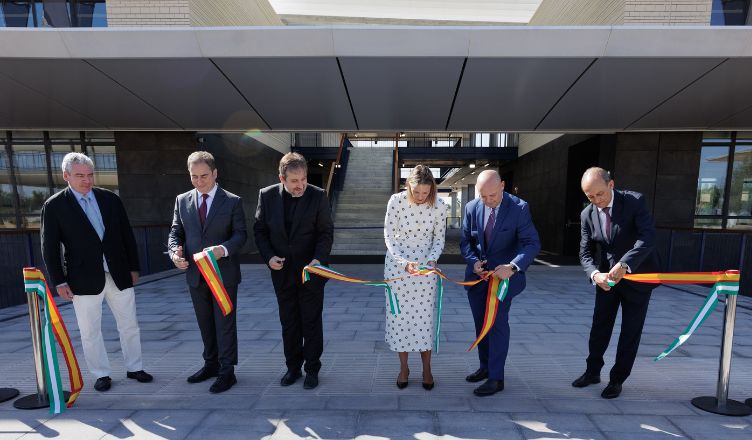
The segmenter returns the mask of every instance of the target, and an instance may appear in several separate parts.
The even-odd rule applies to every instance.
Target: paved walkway
[[[331,282],[327,286],[324,316],[326,344],[318,389],[303,391],[302,381],[291,387],[279,387],[279,379],[285,370],[276,303],[266,266],[248,265],[243,268],[238,321],[240,348],[237,386],[222,395],[208,394],[209,383],[190,385],[184,379],[202,365],[200,337],[182,274],[137,286],[137,299],[146,370],[156,375],[153,384],[141,384],[125,378],[114,321],[108,310],[103,318],[106,340],[113,364],[113,388],[105,394],[92,390],[94,378],[85,374],[86,386],[74,408],[53,418],[45,410],[18,411],[8,402],[0,404],[0,439],[33,438],[107,439],[146,438],[191,439],[419,439],[746,439],[752,438],[752,417],[734,418],[713,415],[695,409],[689,402],[693,397],[715,394],[722,314],[721,306],[686,345],[658,363],[651,360],[683,329],[701,305],[704,288],[690,287],[696,294],[662,286],[654,292],[636,367],[620,398],[609,401],[599,397],[604,384],[574,390],[569,383],[583,371],[594,296],[578,267],[551,268],[537,265],[530,270],[527,290],[514,301],[511,314],[512,335],[505,390],[493,397],[477,398],[463,378],[477,367],[477,354],[465,352],[475,335],[464,291],[454,285],[447,288],[440,354],[434,356],[435,389],[428,391],[421,389],[419,356],[411,356],[410,387],[399,391],[394,384],[398,370],[398,359],[383,343],[384,315],[383,290]],[[35,389],[27,318],[23,317],[24,305],[0,313],[0,386],[14,386],[26,395]],[[752,396],[752,299],[741,297],[737,323],[730,397],[741,401]],[[380,265],[341,265],[334,268],[362,278],[380,278],[382,269]],[[60,308],[84,365],[72,306]],[[448,274],[460,277],[462,266],[446,266]],[[614,347],[607,353],[607,366],[613,363]]]

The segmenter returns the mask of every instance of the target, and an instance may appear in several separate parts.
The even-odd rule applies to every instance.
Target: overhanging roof
[[[587,132],[607,131],[752,129],[752,27],[356,27],[295,27],[127,29],[0,29],[0,129],[198,130],[207,131],[282,130],[340,130]]]

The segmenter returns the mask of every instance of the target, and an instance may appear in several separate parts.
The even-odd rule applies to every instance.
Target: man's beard
[[[289,191],[285,185],[283,185],[284,190],[292,197],[294,198],[298,198],[303,196],[305,191],[305,187],[299,194],[292,193],[294,192]]]

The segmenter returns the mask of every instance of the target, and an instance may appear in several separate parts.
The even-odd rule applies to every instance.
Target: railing
[[[731,269],[739,269],[741,273],[740,294],[747,295],[752,295],[752,231],[717,230],[684,228],[657,228],[656,246],[665,272],[717,271]]]
[[[331,207],[333,211],[333,220],[336,216],[336,212],[335,210],[338,197],[344,187],[345,180],[349,158],[349,149],[352,147],[349,141],[345,135],[343,135],[336,162],[333,165],[333,173],[330,178],[331,187],[331,191],[327,190]]]
[[[0,231],[0,308],[20,304],[26,301],[21,269],[26,266],[34,266],[45,270],[41,254],[41,247],[39,230],[27,229],[29,230],[18,230]],[[169,231],[169,226],[165,225],[133,226],[133,231],[137,243],[142,275],[163,271],[173,267],[169,259],[164,253],[167,249],[167,238]]]

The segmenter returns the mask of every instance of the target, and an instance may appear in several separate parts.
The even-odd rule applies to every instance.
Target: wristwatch
[[[517,273],[519,269],[518,268],[516,265],[510,263],[511,269],[513,273]]]
[[[628,265],[622,261],[621,261],[617,263],[619,264],[618,265],[622,268],[626,270],[628,270]]]

